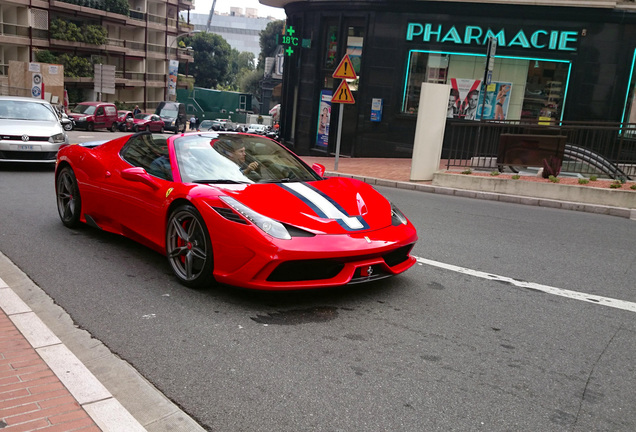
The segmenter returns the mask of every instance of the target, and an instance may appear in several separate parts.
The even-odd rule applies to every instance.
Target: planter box
[[[636,193],[630,190],[610,189],[605,189],[567,185],[562,185],[555,183],[541,183],[516,180],[458,174],[452,174],[439,172],[434,174],[433,185],[437,186],[519,196],[550,199],[554,200],[619,207],[632,209],[636,209]]]

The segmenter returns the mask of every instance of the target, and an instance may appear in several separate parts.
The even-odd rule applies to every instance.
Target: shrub
[[[489,174],[492,176],[496,176],[500,175],[499,171],[493,171]]]
[[[588,179],[580,178],[578,180],[579,185],[580,184],[588,184],[589,182],[589,180]]]
[[[467,175],[472,174],[472,170],[471,169],[467,169],[467,170],[461,172],[461,174],[463,174]]]
[[[636,190],[636,184],[633,185],[632,186],[631,184],[630,189],[635,190]]]
[[[590,177],[590,181],[596,181],[598,178],[598,176],[596,175],[591,175]]]
[[[620,180],[615,180],[615,181],[611,183],[609,187],[613,189],[620,188],[622,187],[623,183],[620,182]]]
[[[516,174],[511,177],[513,180],[517,180],[520,179],[521,176],[518,174]]]
[[[556,176],[550,175],[548,178],[550,182],[557,183],[559,183],[560,179],[559,180]]]

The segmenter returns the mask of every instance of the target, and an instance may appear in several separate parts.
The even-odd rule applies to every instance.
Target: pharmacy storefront
[[[636,108],[631,112],[634,95],[634,57],[636,45],[636,9],[537,6],[481,3],[409,1],[311,1],[261,0],[265,5],[284,6],[288,17],[287,30],[292,29],[295,44],[286,51],[283,93],[283,139],[301,154],[328,154],[334,152],[340,111],[343,110],[341,130],[341,154],[357,157],[411,157],[421,82],[448,84],[451,88],[447,112],[448,122],[492,120],[527,120],[549,125],[559,121],[614,122],[636,122]],[[346,55],[356,74],[346,80],[355,104],[331,103],[342,81],[332,76]],[[486,60],[489,47],[495,53],[490,66]]]

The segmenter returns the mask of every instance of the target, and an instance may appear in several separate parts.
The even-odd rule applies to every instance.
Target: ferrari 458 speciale
[[[374,280],[404,272],[416,262],[410,253],[417,239],[416,229],[402,213],[371,186],[358,180],[341,177],[324,178],[324,166],[317,164],[311,168],[283,146],[265,137],[249,134],[208,132],[168,135],[144,132],[114,139],[107,142],[65,146],[58,151],[55,179],[58,212],[63,224],[71,228],[84,224],[133,239],[165,255],[177,279],[188,287],[205,287],[217,282],[253,289],[282,290],[329,287]]]

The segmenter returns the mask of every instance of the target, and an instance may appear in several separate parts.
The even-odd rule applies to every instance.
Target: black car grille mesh
[[[413,245],[411,244],[397,249],[390,252],[382,256],[388,266],[391,267],[395,266],[407,260],[409,255],[408,255]]]
[[[48,142],[50,137],[46,136],[29,136],[29,140],[24,142],[26,145],[30,142]],[[0,135],[0,140],[23,141],[22,139],[22,135]]]
[[[21,160],[55,160],[56,158],[57,152],[47,152],[25,151],[0,151],[0,159]]]
[[[344,263],[331,260],[298,260],[296,261],[289,261],[281,263],[270,275],[267,280],[271,282],[280,282],[303,281],[329,279],[335,277],[344,267]]]

